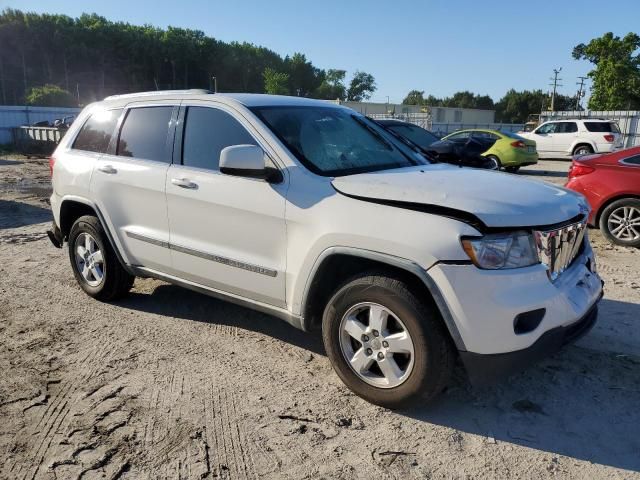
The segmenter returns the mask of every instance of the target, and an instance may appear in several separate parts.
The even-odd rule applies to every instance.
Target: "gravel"
[[[471,389],[459,367],[453,384],[434,404],[395,413],[362,401],[343,386],[329,365],[319,335],[301,333],[276,319],[151,279],[137,279],[130,297],[115,303],[100,303],[89,298],[76,285],[65,250],[54,249],[44,234],[51,217],[48,204],[49,182],[47,160],[4,155],[0,160],[0,478],[15,479],[117,478],[124,479],[186,478],[527,478],[640,478],[640,332],[640,251],[608,245],[597,231],[590,231],[606,287],[599,323],[588,336],[546,361],[491,388]],[[569,162],[543,162],[522,172],[537,179],[562,183]]]

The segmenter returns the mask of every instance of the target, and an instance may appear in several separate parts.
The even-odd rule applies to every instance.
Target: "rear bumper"
[[[518,151],[521,149],[512,149],[517,151],[512,155],[506,155],[502,165],[509,166],[524,166],[537,164],[538,160],[538,153],[530,153]]]
[[[566,345],[575,341],[590,331],[597,321],[598,310],[596,302],[584,316],[574,323],[567,326],[554,328],[544,333],[537,341],[527,348],[512,352],[497,354],[481,354],[463,351],[459,352],[462,361],[466,369],[469,379],[474,386],[488,385],[525,369],[529,366],[559,351]]]

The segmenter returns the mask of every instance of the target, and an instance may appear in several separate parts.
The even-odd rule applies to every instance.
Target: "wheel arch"
[[[63,198],[61,202],[59,212],[60,230],[64,239],[66,240],[75,221],[82,216],[87,215],[91,215],[96,217],[100,223],[115,254],[123,268],[130,274],[134,274],[126,259],[122,254],[120,249],[104,217],[97,206],[91,201],[81,197],[76,196]]]
[[[622,200],[628,198],[638,200],[640,200],[640,195],[636,194],[626,193],[618,194],[609,198],[601,204],[594,218],[593,224],[595,227],[599,227],[600,219],[604,210],[610,205],[618,200]]]
[[[343,247],[332,247],[325,250],[316,261],[307,281],[303,296],[301,308],[303,330],[315,330],[321,325],[323,309],[332,294],[342,281],[360,272],[371,270],[383,270],[388,271],[394,276],[406,282],[417,295],[433,305],[438,311],[453,342],[458,350],[466,350],[464,343],[450,311],[439,288],[428,272],[414,262],[403,258],[372,251],[355,248]]]
[[[581,146],[587,146],[591,148],[592,152],[593,153],[597,152],[597,150],[594,143],[590,141],[582,139],[580,139],[574,143],[571,149],[571,154],[573,157],[575,150]]]

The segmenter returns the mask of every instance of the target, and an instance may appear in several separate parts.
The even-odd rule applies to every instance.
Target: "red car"
[[[573,159],[569,172],[566,187],[583,194],[587,199],[592,209],[589,219],[590,224],[600,228],[603,233],[610,241],[619,245],[634,247],[640,247],[640,146],[601,155],[589,155]]]

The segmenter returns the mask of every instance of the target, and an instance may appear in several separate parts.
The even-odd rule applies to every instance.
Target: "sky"
[[[328,0],[316,1],[272,0],[268,2],[257,0],[132,0],[54,0],[0,0],[0,9],[8,7],[43,13],[60,13],[74,17],[86,12],[99,14],[111,20],[162,27],[172,26],[202,30],[208,35],[224,41],[245,41],[266,47],[282,55],[303,52],[316,67],[346,69],[348,78],[356,70],[366,71],[375,77],[378,87],[370,101],[398,103],[414,88],[439,97],[449,96],[461,89],[489,95],[497,102],[509,88],[548,90],[554,68],[562,68],[560,94],[575,95],[577,77],[588,73],[592,67],[588,62],[574,60],[571,55],[573,47],[610,31],[619,36],[639,30],[640,0],[531,0],[527,1],[479,0],[385,0]]]

